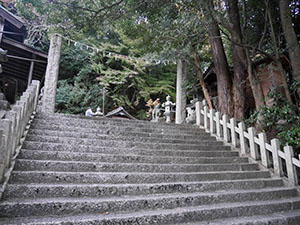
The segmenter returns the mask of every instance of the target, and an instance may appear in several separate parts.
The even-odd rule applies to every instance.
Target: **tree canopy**
[[[257,112],[266,106],[266,98],[264,94],[255,69],[255,62],[268,57],[278,69],[281,78],[285,98],[293,114],[299,113],[300,98],[300,65],[299,61],[300,21],[299,14],[300,2],[296,0],[264,0],[260,1],[250,0],[172,0],[168,1],[148,0],[104,0],[100,1],[84,0],[20,0],[15,3],[18,14],[25,18],[29,26],[27,42],[37,48],[48,49],[48,33],[56,32],[64,36],[66,40],[72,40],[73,45],[68,46],[68,41],[65,42],[58,92],[57,109],[74,113],[80,113],[89,105],[95,107],[102,101],[101,89],[107,89],[107,109],[122,105],[141,118],[145,113],[145,104],[149,98],[163,98],[168,94],[175,98],[176,59],[186,60],[189,79],[187,88],[198,87],[208,100],[209,96],[203,76],[204,71],[213,63],[217,79],[218,102],[215,107],[222,112],[241,120],[250,116],[246,92],[248,86],[254,97]],[[90,51],[74,44],[79,43],[102,51]],[[290,64],[287,70],[281,60],[284,55]],[[265,115],[256,118],[263,123],[268,123]]]

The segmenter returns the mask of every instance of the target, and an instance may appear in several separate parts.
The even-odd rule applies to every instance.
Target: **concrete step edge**
[[[87,118],[73,119],[68,119],[58,117],[56,118],[50,119],[46,119],[40,118],[36,116],[33,122],[36,123],[41,123],[48,124],[46,123],[55,124],[60,124],[61,121],[64,124],[72,124],[76,125],[81,124],[85,124],[88,126],[92,124],[95,125],[101,126],[105,126],[110,125],[108,126],[129,127],[143,128],[156,129],[165,129],[170,130],[174,129],[195,130],[199,129],[196,125],[186,124],[174,124],[160,123],[144,122],[136,123],[136,121],[131,121],[127,122],[116,120],[111,120],[107,121],[96,118],[94,119]]]
[[[206,141],[216,141],[216,138],[211,136],[203,137],[198,137],[193,139],[173,138],[160,136],[162,137],[154,137],[148,136],[150,137],[136,136],[129,136],[121,134],[122,135],[116,134],[117,135],[96,134],[88,133],[90,134],[79,132],[71,132],[59,134],[56,131],[56,134],[52,134],[44,133],[37,134],[29,132],[26,136],[30,138],[35,137],[46,137],[53,138],[57,137],[64,138],[79,138],[88,139],[109,140],[113,140],[128,139],[132,139],[130,140],[134,141],[142,140],[147,142],[151,141],[155,141],[153,142],[159,141],[163,143],[167,141],[168,144],[170,141],[178,143],[192,143],[201,144],[201,142]]]
[[[175,164],[164,163],[160,164],[154,163],[153,164],[147,163],[117,163],[99,162],[77,161],[68,161],[44,160],[40,160],[18,159],[14,171],[36,171],[41,170],[54,171],[59,171],[94,172],[116,172],[120,171],[132,172],[136,171],[145,172],[167,172],[171,173],[178,172],[216,171],[249,171],[258,170],[258,165],[254,163],[250,163],[220,164]]]
[[[169,173],[137,172],[139,173],[129,172],[71,172],[43,171],[13,171],[11,176],[10,183],[47,183],[96,183],[94,182],[110,184],[135,183],[152,183],[171,182],[191,181],[232,180],[248,179],[265,178],[270,178],[270,171],[227,171],[209,172]]]
[[[86,117],[82,115],[74,115],[58,113],[53,114],[49,114],[47,115],[43,113],[38,113],[36,116],[37,119],[50,120],[64,119],[68,119],[74,121],[82,120],[87,121],[99,121],[109,123],[114,123],[133,124],[137,124],[142,125],[144,124],[156,126],[176,127],[193,127],[193,125],[189,124],[184,124],[164,123],[154,123],[150,121],[146,120],[123,120],[104,117],[92,118],[94,117]]]
[[[145,224],[153,224],[153,219],[158,224],[173,224],[185,222],[189,222],[198,218],[201,217],[203,222],[215,219],[221,219],[217,212],[221,211],[236,213],[243,217],[255,215],[266,215],[271,214],[262,210],[268,207],[278,206],[272,210],[272,213],[280,212],[283,208],[287,208],[287,211],[292,210],[294,204],[298,205],[300,202],[299,198],[290,198],[278,201],[265,201],[257,203],[258,202],[246,202],[226,204],[219,204],[216,206],[200,206],[182,207],[177,210],[171,209],[166,209],[142,211],[137,213],[133,212],[129,213],[124,213],[114,214],[116,213],[103,212],[103,214],[85,214],[59,217],[53,218],[54,217],[33,218],[27,217],[17,218],[13,220],[10,218],[4,218],[0,219],[0,223],[11,224],[18,224],[21,220],[23,224],[64,224],[68,222],[72,224],[82,224],[99,223],[101,222],[107,224],[120,224],[129,223]],[[234,217],[227,213],[226,212],[227,218]],[[288,204],[290,205],[290,209],[284,206]],[[216,215],[217,218],[212,218],[211,215]],[[189,221],[185,221],[187,217]],[[191,215],[195,215],[192,218]]]
[[[127,138],[125,136],[125,139],[131,139],[129,140],[122,140],[121,137],[117,137],[108,139],[95,138],[85,137],[78,138],[74,137],[64,137],[56,136],[36,135],[27,135],[25,140],[30,140],[42,142],[50,142],[59,143],[62,141],[68,140],[73,141],[87,141],[106,142],[127,143],[142,144],[169,145],[186,145],[191,146],[206,145],[209,143],[216,145],[223,145],[223,142],[220,142],[213,139],[209,140],[204,139],[192,141],[192,144],[190,141],[176,142],[165,142],[158,139],[134,138],[135,137]],[[172,139],[165,139],[171,141],[175,141]],[[139,140],[133,140],[135,139],[141,139]],[[149,141],[144,141],[147,140]]]
[[[278,192],[281,191],[291,191],[293,195],[292,197],[296,197],[297,191],[295,188],[289,187],[276,187],[272,188],[267,188],[255,190],[233,190],[218,192],[203,192],[181,193],[173,193],[155,194],[134,196],[134,198],[131,196],[123,196],[92,198],[85,197],[79,198],[58,198],[54,197],[48,198],[21,199],[12,199],[6,200],[0,203],[0,206],[6,205],[19,204],[25,204],[29,205],[36,204],[41,204],[65,202],[75,203],[78,202],[96,203],[109,202],[114,202],[118,201],[121,202],[125,201],[148,200],[153,200],[160,201],[161,199],[182,198],[191,198],[197,196],[213,196],[217,198],[218,196],[227,195],[249,194]],[[300,201],[300,196],[298,200]]]
[[[182,182],[164,183],[166,182],[151,184],[101,184],[97,183],[83,184],[71,184],[73,183],[65,184],[50,183],[28,184],[9,184],[4,194],[4,199],[11,198],[24,198],[51,197],[55,196],[66,197],[78,197],[82,196],[91,197],[95,197],[99,196],[99,192],[103,196],[121,196],[128,195],[132,196],[136,195],[153,194],[176,193],[207,192],[220,192],[224,190],[249,190],[278,187],[285,187],[282,179],[266,178],[259,178],[255,179],[234,180],[212,181]]]
[[[205,151],[219,151],[230,152],[230,147],[228,146],[216,145],[218,146],[197,145],[198,149],[161,149],[149,148],[145,149],[139,146],[137,149],[137,147],[133,148],[125,147],[104,147],[100,146],[88,145],[76,144],[78,145],[63,143],[59,143],[51,142],[53,143],[46,142],[32,141],[26,140],[23,144],[23,149],[27,149],[38,150],[32,147],[40,146],[37,148],[41,150],[42,150],[42,146],[46,147],[48,146],[53,149],[56,149],[53,147],[60,147],[63,149],[73,148],[86,149],[95,149],[93,150],[100,149],[107,149],[111,148],[115,149],[118,148],[130,150],[134,150],[157,151],[174,151],[183,152],[188,151],[186,152]],[[237,151],[232,151],[232,152],[236,152]],[[46,149],[49,150],[49,148]],[[29,145],[30,147],[27,146]]]
[[[105,154],[93,152],[79,152],[59,151],[55,151],[39,150],[35,150],[23,149],[22,148],[21,153],[26,152],[38,153],[42,154],[46,152],[49,153],[59,153],[69,155],[79,155],[94,156],[113,157],[135,157],[153,159],[174,159],[172,160],[178,159],[176,160],[185,159],[183,160],[192,159],[196,159],[194,158],[201,159],[221,159],[225,158],[230,159],[228,158],[235,159],[248,159],[247,157],[231,156],[226,157],[222,156],[217,157],[210,157],[212,156],[206,157],[203,156],[199,157],[190,157],[170,156],[155,156],[129,154],[124,155],[120,154]],[[22,159],[21,155],[20,157],[19,155],[19,159]],[[53,160],[56,161],[62,161],[60,160]],[[235,161],[231,162],[234,163],[234,162]]]
[[[123,130],[114,130],[110,129],[108,130],[91,128],[89,129],[83,129],[85,133],[89,134],[93,134],[98,132],[99,134],[108,135],[112,134],[112,135],[116,134],[127,135],[138,135],[142,134],[144,135],[148,135],[148,137],[153,137],[158,138],[157,136],[161,137],[168,136],[173,136],[181,138],[192,138],[205,137],[209,137],[214,138],[208,132],[207,134],[204,130],[201,134],[194,134],[196,135],[188,134],[179,134],[181,135],[174,133],[159,133],[155,132],[153,133],[145,132],[141,132],[129,131],[125,129]],[[76,133],[82,133],[73,129],[72,131],[68,130],[59,130],[59,131],[52,129],[47,129],[35,128],[34,126],[28,131],[29,134],[34,133],[40,133],[38,132],[44,133],[42,132],[49,133],[71,133],[69,134]],[[64,127],[67,128],[74,128],[72,127]],[[185,140],[187,139],[182,139]]]
[[[260,224],[281,225],[287,224],[292,225],[298,225],[300,222],[300,210],[295,210],[291,211],[287,211],[276,213],[264,215],[259,215],[247,217],[239,218],[240,217],[235,218],[231,218],[219,220],[215,220],[207,222],[193,222],[187,223],[173,224],[176,225],[228,225],[239,225]]]

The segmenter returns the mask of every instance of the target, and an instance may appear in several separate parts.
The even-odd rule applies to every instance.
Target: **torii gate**
[[[59,65],[62,42],[62,37],[56,34],[52,34],[50,41],[50,46],[48,54],[48,61],[46,73],[45,78],[44,92],[43,94],[41,111],[47,113],[54,113],[55,107],[56,92],[59,69]],[[175,123],[180,124],[185,121],[186,113],[185,111],[186,107],[186,75],[184,63],[182,60],[178,60],[177,63],[176,101],[176,116]]]

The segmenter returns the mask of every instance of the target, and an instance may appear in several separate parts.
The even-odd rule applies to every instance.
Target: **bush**
[[[254,112],[249,118],[246,122],[251,123],[255,122],[259,124],[266,133],[269,140],[275,137],[279,139],[282,146],[289,145],[295,149],[295,153],[298,154],[300,153],[300,122],[299,109],[293,105],[287,102],[285,98],[276,90],[273,90],[268,93],[268,97],[272,100],[272,106],[263,106],[259,112]]]

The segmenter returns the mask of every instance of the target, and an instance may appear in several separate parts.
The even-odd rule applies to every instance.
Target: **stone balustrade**
[[[297,174],[297,170],[300,171],[300,160],[294,156],[293,148],[290,146],[286,146],[282,149],[280,148],[279,139],[272,139],[270,143],[267,142],[266,134],[262,133],[256,134],[256,131],[254,127],[246,128],[244,122],[237,123],[236,119],[234,118],[229,119],[227,115],[221,115],[220,111],[216,113],[214,109],[209,110],[204,101],[195,103],[196,115],[196,125],[203,128],[210,133],[226,143],[230,143],[235,148],[240,148],[241,154],[248,155],[253,159],[260,162],[265,168],[272,168],[276,176],[286,176],[289,182],[294,185],[299,185]]]
[[[8,169],[12,167],[12,160],[15,157],[17,149],[20,148],[21,140],[24,134],[27,125],[33,113],[36,109],[37,104],[40,85],[39,81],[34,80],[32,83],[22,95],[18,101],[13,105],[11,106],[11,110],[5,112],[5,115],[0,120],[0,185],[5,181],[5,173]]]

